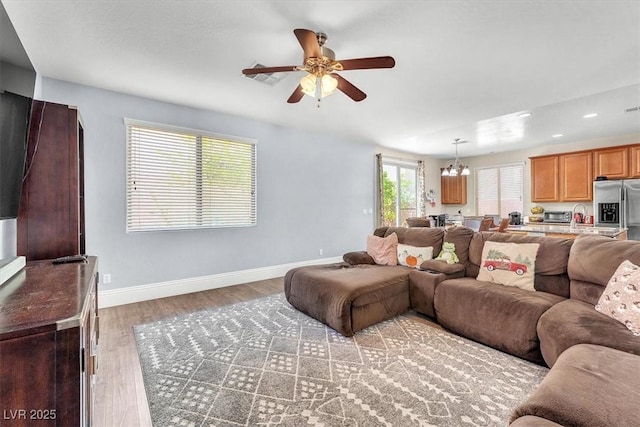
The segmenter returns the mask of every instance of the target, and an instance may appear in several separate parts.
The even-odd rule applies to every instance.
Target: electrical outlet
[[[322,257],[323,253],[323,249],[319,249],[319,255],[321,255]]]
[[[103,274],[103,282],[104,284],[108,284],[111,283],[111,274]]]

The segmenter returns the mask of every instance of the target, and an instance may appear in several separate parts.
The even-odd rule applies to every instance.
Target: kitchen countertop
[[[574,234],[578,235],[582,234],[593,235],[598,235],[610,237],[615,237],[627,231],[627,228],[608,227],[596,227],[589,225],[579,225],[572,227],[568,225],[548,224],[530,224],[517,226],[515,225],[511,225],[507,227],[506,231],[553,234]]]

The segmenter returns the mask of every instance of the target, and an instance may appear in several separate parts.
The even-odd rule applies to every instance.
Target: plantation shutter
[[[494,167],[476,168],[476,210],[478,215],[486,215],[499,214],[501,218],[506,218],[510,212],[516,211],[523,212],[523,170],[524,168],[522,164],[512,164],[510,165],[503,165]]]
[[[256,224],[256,143],[237,140],[233,137],[223,137],[181,128],[165,127],[127,119],[127,224],[127,232],[252,226]]]

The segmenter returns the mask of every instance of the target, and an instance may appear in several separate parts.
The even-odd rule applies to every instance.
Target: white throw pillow
[[[535,266],[535,262],[539,245],[538,243],[507,243],[487,241],[484,245],[482,254],[482,258],[477,280],[491,282],[501,284],[507,286],[514,286],[526,290],[535,291],[534,284]]]
[[[397,254],[398,264],[418,269],[424,260],[432,259],[433,255],[433,247],[419,247],[403,244],[398,244],[397,249]]]
[[[595,307],[596,310],[622,323],[636,336],[640,336],[640,268],[626,259],[619,266],[609,281],[604,291]]]

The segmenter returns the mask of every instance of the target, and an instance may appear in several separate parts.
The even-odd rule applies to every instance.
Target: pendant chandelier
[[[441,176],[457,176],[459,175],[466,176],[470,175],[470,171],[469,167],[465,165],[459,160],[458,155],[458,144],[468,143],[470,141],[462,140],[456,138],[453,143],[455,146],[455,159],[454,163],[442,169]]]

